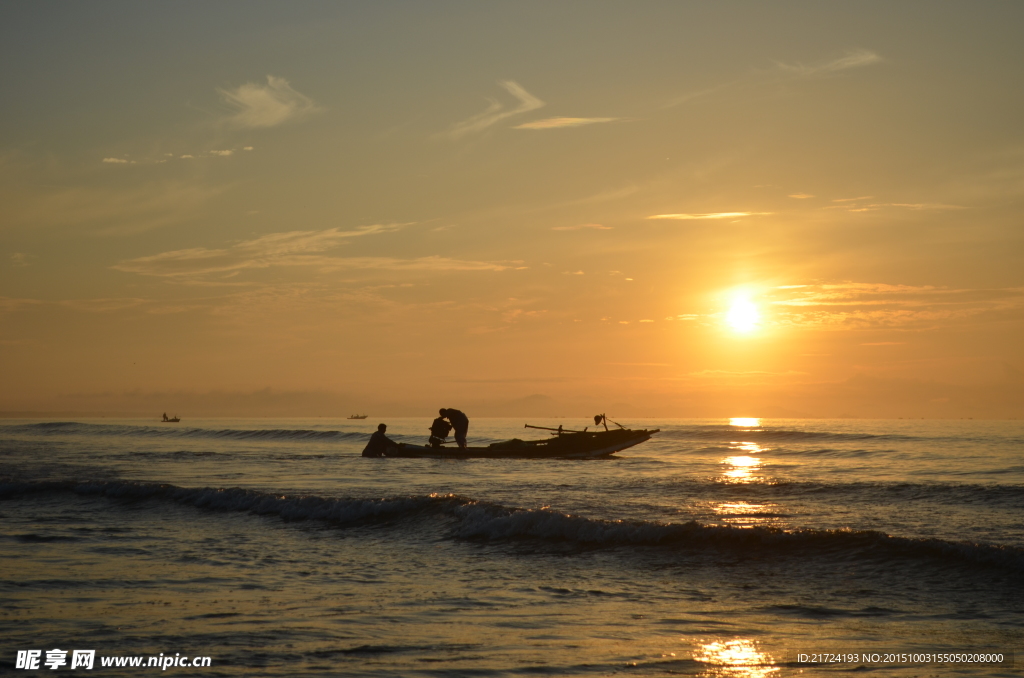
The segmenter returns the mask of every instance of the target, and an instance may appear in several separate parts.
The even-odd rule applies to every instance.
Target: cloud
[[[807,199],[815,197],[815,196],[811,194],[801,193],[796,194],[792,194],[787,197],[797,199]]]
[[[527,129],[532,130],[555,129],[569,127],[575,127],[599,123],[604,123],[619,120],[619,118],[585,118],[563,117],[554,117],[522,124],[514,127],[514,129]]]
[[[87,299],[69,300],[59,301],[59,305],[79,311],[93,313],[107,313],[136,307],[141,305],[147,303],[147,299],[137,298],[99,298],[97,299]]]
[[[938,203],[876,203],[866,204],[855,202],[860,199],[845,199],[841,201],[833,201],[845,203],[838,205],[827,206],[822,209],[840,209],[852,212],[863,212],[876,211],[881,209],[894,208],[904,209],[916,211],[933,210],[953,210],[968,209],[963,206]]]
[[[516,267],[506,264],[463,260],[434,256],[406,259],[386,257],[349,257],[327,256],[323,253],[353,238],[399,230],[406,223],[366,226],[346,231],[335,228],[319,231],[295,231],[269,234],[221,249],[197,248],[178,250],[122,261],[111,268],[124,272],[190,282],[209,276],[231,277],[245,270],[279,267],[313,267],[323,272],[347,269],[366,269],[408,271],[499,271]]]
[[[768,215],[773,214],[768,212],[722,212],[718,213],[690,214],[683,213],[679,214],[661,214],[648,216],[647,219],[689,220],[705,220],[737,218],[752,216]]]
[[[212,199],[224,191],[225,187],[210,187],[192,183],[174,182],[153,182],[129,188],[80,186],[54,189],[44,185],[43,191],[20,190],[0,185],[0,202],[4,207],[4,224],[38,227],[97,227],[96,234],[107,235],[138,233],[181,221],[192,214]]]
[[[582,224],[570,226],[560,226],[552,227],[551,230],[562,231],[573,231],[585,229],[604,230],[612,230],[612,227],[594,223],[585,223],[587,224]]]
[[[675,97],[665,104],[662,108],[672,108],[699,99],[740,88],[769,84],[789,79],[831,75],[851,69],[872,65],[884,61],[881,56],[869,49],[854,50],[839,58],[818,65],[790,64],[776,61],[776,68],[769,71],[759,70],[714,86],[694,91]]]
[[[210,153],[214,155],[224,157],[233,155],[234,150],[211,150]]]
[[[851,69],[872,65],[883,61],[882,57],[873,51],[862,49],[849,52],[844,56],[828,62],[812,66],[808,66],[801,64],[789,64],[778,62],[778,67],[782,70],[803,77],[809,77],[821,75],[827,75]]]
[[[513,268],[521,269],[526,267],[487,262],[455,259],[436,256],[429,256],[413,259],[403,259],[380,257],[364,257],[326,258],[319,265],[325,269],[373,269],[403,271],[498,271],[509,270]]]
[[[119,164],[129,164],[131,161],[121,158],[107,157],[102,159],[102,163]]]
[[[148,303],[148,300],[140,298],[109,298],[81,299],[50,301],[28,298],[20,298],[0,297],[0,312],[13,312],[30,307],[45,308],[61,307],[77,311],[92,313],[107,313],[136,307]]]
[[[267,86],[248,82],[232,90],[218,90],[224,100],[237,111],[226,120],[233,126],[244,128],[258,128],[273,127],[304,116],[319,109],[310,98],[294,90],[285,79],[267,75]]]
[[[669,363],[641,362],[607,362],[606,365],[623,366],[639,366],[662,367],[672,367],[673,365]],[[643,320],[640,322],[652,322]]]
[[[17,267],[28,267],[31,263],[31,259],[35,258],[35,255],[30,255],[25,253],[17,252],[10,255],[11,265]]]
[[[1024,288],[974,289],[958,289],[941,287],[847,282],[835,284],[820,284],[781,287],[769,295],[777,323],[784,325],[840,329],[865,329],[887,327],[914,329],[930,328],[939,323],[985,315],[1000,317],[1024,311]],[[889,345],[900,342],[874,342],[863,345]]]
[[[351,238],[397,230],[400,224],[366,226],[347,231],[334,228],[321,231],[294,231],[269,234],[222,249],[195,248],[165,252],[160,254],[123,261],[112,267],[117,270],[139,274],[172,277],[225,273],[250,268],[263,268],[282,264],[286,258],[313,254],[328,250]]]
[[[468,134],[479,132],[505,119],[543,107],[545,103],[529,93],[514,81],[501,81],[497,83],[519,101],[518,106],[510,110],[506,110],[503,104],[494,99],[488,99],[490,105],[486,110],[454,125],[448,133],[451,138],[458,138]]]

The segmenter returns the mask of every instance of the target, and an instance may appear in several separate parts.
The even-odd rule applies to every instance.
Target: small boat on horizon
[[[369,416],[366,414],[353,414],[348,417],[348,419],[353,420],[360,420],[365,419]]]
[[[168,418],[167,414],[163,412],[162,422],[169,423],[176,423],[180,422],[180,418],[178,418],[176,414],[173,418]]]

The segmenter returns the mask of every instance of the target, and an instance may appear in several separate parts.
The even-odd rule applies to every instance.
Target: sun
[[[726,321],[733,330],[740,333],[748,333],[756,329],[760,320],[760,315],[755,305],[748,299],[744,297],[739,297],[734,300],[732,305],[726,315]]]

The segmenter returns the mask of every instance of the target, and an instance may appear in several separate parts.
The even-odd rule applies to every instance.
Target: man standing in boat
[[[469,424],[468,418],[464,413],[459,410],[451,408],[441,408],[439,411],[440,416],[446,418],[450,423],[454,430],[454,436],[457,444],[460,449],[466,449],[467,445],[467,436]]]

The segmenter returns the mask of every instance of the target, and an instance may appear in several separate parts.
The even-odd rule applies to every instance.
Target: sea
[[[360,457],[371,432],[383,421],[396,441],[424,443],[431,419],[200,419],[169,423],[142,419],[4,420],[0,423],[0,672],[6,675],[351,676],[409,677],[590,676],[697,676],[738,678],[862,674],[878,676],[1020,676],[1024,669],[1024,421],[939,420],[627,419],[622,426],[659,431],[642,444],[600,460],[439,460]],[[526,420],[472,418],[469,444],[551,435],[524,427]],[[530,425],[593,429],[593,419],[535,419]]]

